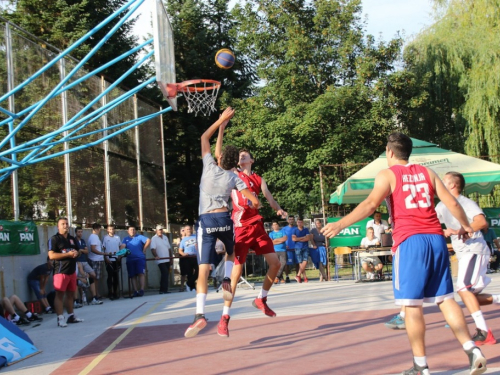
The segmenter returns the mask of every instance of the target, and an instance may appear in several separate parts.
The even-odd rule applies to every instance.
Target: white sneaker
[[[61,316],[58,316],[57,323],[58,327],[63,327],[61,328],[67,327],[67,324],[65,319],[63,315],[59,315]]]
[[[90,305],[99,305],[103,304],[103,302],[94,298],[93,299],[90,303]]]
[[[366,278],[367,280],[371,280],[374,279],[374,274],[370,272],[367,272],[366,274]]]

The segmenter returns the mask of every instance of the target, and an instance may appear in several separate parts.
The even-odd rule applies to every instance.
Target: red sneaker
[[[185,332],[184,336],[189,338],[197,335],[199,331],[206,327],[207,323],[206,319],[204,315],[205,314],[196,314],[195,317],[193,324],[190,325]]]
[[[229,337],[228,322],[229,324],[230,316],[228,315],[222,315],[219,323],[217,328],[217,332],[219,336],[224,337]]]
[[[304,283],[308,283],[308,281],[307,277],[304,277],[303,281]]]
[[[478,329],[476,329],[476,332],[472,339],[475,343],[477,346],[488,345],[493,345],[497,342],[493,335],[491,329],[488,330],[488,332]]]
[[[222,282],[221,285],[221,286],[223,293],[223,299],[226,301],[231,301],[233,297],[233,296],[231,288],[231,279],[227,277],[225,277]]]
[[[257,298],[252,302],[253,306],[262,311],[266,315],[270,317],[275,317],[276,315],[276,313],[268,307],[267,302],[267,297],[262,297],[264,298]]]
[[[295,280],[299,283],[301,283],[302,282],[301,277],[297,276],[296,275]]]

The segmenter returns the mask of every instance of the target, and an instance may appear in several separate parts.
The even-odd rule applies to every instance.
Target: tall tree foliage
[[[241,6],[236,6],[233,12],[237,24],[233,32],[238,42],[238,49],[250,58],[261,81],[255,88],[256,95],[248,99],[233,102],[237,109],[233,127],[228,128],[232,141],[253,151],[256,158],[255,168],[264,176],[281,205],[290,212],[304,213],[318,210],[321,205],[318,172],[318,165],[370,161],[382,151],[386,135],[394,128],[395,98],[384,88],[388,80],[387,76],[400,52],[401,39],[394,39],[387,43],[376,42],[372,36],[365,36],[360,18],[361,9],[360,0],[320,0],[312,2],[303,0],[252,0]]]
[[[450,147],[459,152],[462,146],[467,153],[475,156],[484,155],[500,155],[500,74],[500,42],[498,38],[500,24],[497,16],[500,11],[500,0],[442,0],[436,2],[437,21],[422,33],[407,47],[405,54],[406,69],[397,79],[412,79],[411,92],[407,92],[402,101],[409,105],[402,112],[410,132],[433,134],[442,141],[442,145]],[[499,156],[492,158],[498,162]]]

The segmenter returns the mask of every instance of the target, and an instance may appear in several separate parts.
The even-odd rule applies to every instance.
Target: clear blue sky
[[[363,12],[362,20],[367,19],[367,32],[375,36],[378,39],[380,35],[383,40],[388,40],[395,36],[397,31],[404,31],[404,35],[408,38],[416,34],[426,26],[430,25],[432,21],[430,14],[432,10],[432,5],[431,0],[362,0]],[[137,34],[141,36],[148,32],[152,32],[150,24],[150,14],[155,0],[146,0],[139,10],[142,14],[135,28]],[[231,6],[238,2],[244,0],[230,0],[229,5]]]

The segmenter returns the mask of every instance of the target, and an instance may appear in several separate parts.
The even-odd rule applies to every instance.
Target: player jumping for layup
[[[425,324],[422,305],[424,301],[438,304],[447,322],[469,358],[471,375],[483,374],[486,370],[486,359],[469,335],[462,309],[454,299],[452,282],[449,266],[449,258],[445,238],[434,207],[434,194],[438,196],[441,201],[458,221],[460,226],[456,234],[460,238],[466,233],[473,233],[464,210],[433,171],[423,166],[409,163],[409,158],[412,151],[412,140],[402,133],[393,133],[388,138],[386,153],[389,168],[381,171],[375,178],[374,187],[368,198],[358,205],[353,212],[337,222],[327,224],[322,231],[327,237],[333,237],[343,229],[371,215],[385,198],[394,227],[393,232],[393,287],[396,304],[405,306],[406,315],[405,320],[406,328],[414,358],[414,366],[402,374],[409,375],[429,375],[426,358],[425,337]]]
[[[262,218],[259,214],[258,206],[253,205],[240,192],[233,190],[232,194],[233,208],[232,217],[235,229],[235,261],[231,277],[231,283],[233,298],[236,290],[237,284],[242,274],[242,270],[249,250],[254,250],[257,255],[263,255],[269,266],[262,288],[258,296],[253,302],[253,306],[263,311],[266,316],[273,317],[277,314],[267,306],[267,296],[280,268],[280,261],[274,249],[273,243],[264,228]],[[264,179],[251,170],[254,160],[250,152],[246,150],[239,150],[239,164],[242,170],[234,170],[256,197],[262,192],[274,210],[284,218],[287,214],[275,200],[270,192]],[[218,326],[218,335],[225,337],[229,337],[228,325],[232,300],[224,301],[224,310]],[[221,149],[224,130],[225,126],[220,126],[215,155],[217,156]]]
[[[201,150],[203,161],[203,171],[200,184],[199,217],[199,226],[197,232],[199,275],[197,280],[196,311],[194,322],[186,330],[185,337],[193,337],[207,325],[204,314],[208,285],[208,279],[211,264],[215,262],[217,256],[215,248],[217,238],[222,241],[226,249],[225,278],[222,284],[225,299],[232,299],[229,276],[232,270],[234,262],[234,237],[233,222],[228,211],[228,200],[233,189],[237,189],[257,207],[260,203],[258,198],[250,192],[243,181],[230,171],[238,165],[238,149],[232,146],[228,146],[217,156],[218,164],[212,157],[210,147],[210,138],[221,125],[225,125],[234,115],[234,110],[228,107],[221,116],[201,137]]]

